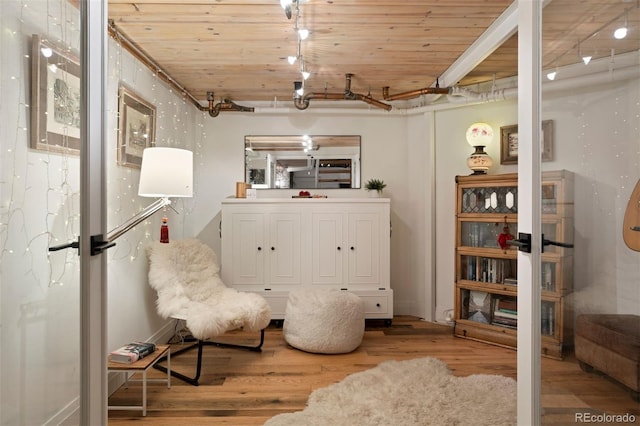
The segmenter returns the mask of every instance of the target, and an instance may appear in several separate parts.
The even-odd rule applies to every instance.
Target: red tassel
[[[169,243],[169,232],[168,223],[167,225],[168,220],[166,216],[162,218],[162,223],[160,233],[160,242],[163,243]]]

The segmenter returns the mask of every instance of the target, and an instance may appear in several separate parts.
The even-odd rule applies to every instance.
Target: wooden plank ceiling
[[[382,100],[383,87],[388,86],[391,95],[433,86],[487,29],[512,4],[511,0],[309,0],[299,2],[299,26],[310,31],[309,39],[300,42],[300,54],[311,76],[305,83],[305,92],[344,93],[347,73],[353,74],[350,90]],[[108,15],[118,33],[130,40],[189,93],[204,104],[209,91],[214,91],[216,100],[227,99],[241,103],[245,101],[291,101],[294,81],[301,80],[299,63],[290,66],[286,56],[298,54],[298,41],[295,29],[295,4],[292,18],[288,20],[278,0],[136,0],[109,0]],[[581,61],[579,51],[597,58],[640,48],[638,0],[553,0],[544,8],[543,67],[557,67]],[[513,34],[493,51],[487,52],[457,81],[442,81],[440,86],[471,85],[517,75],[517,35]],[[626,18],[631,29],[626,40],[613,40],[612,29]]]

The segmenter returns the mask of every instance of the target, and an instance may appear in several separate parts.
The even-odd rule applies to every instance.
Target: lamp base
[[[487,172],[493,164],[491,157],[484,151],[484,146],[476,146],[475,150],[467,160],[467,166],[472,170],[474,175],[479,174],[487,174]]]

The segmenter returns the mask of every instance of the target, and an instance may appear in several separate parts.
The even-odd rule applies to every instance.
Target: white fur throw
[[[149,260],[149,285],[157,291],[157,312],[164,318],[178,316],[186,318],[186,324],[194,337],[202,340],[223,334],[228,331],[240,328],[250,331],[258,331],[269,325],[271,314],[270,307],[264,298],[254,293],[240,292],[235,289],[226,287],[219,276],[219,268],[215,252],[209,247],[196,239],[183,239],[166,243],[154,242],[147,249]]]
[[[294,290],[290,292],[287,303],[283,328],[283,335],[288,344],[296,348],[309,352],[330,354],[347,353],[356,349],[362,342],[365,326],[364,304],[361,298],[354,294],[346,291],[307,288]]]

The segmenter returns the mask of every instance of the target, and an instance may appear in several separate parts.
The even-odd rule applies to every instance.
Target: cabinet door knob
[[[354,251],[352,250],[355,250],[355,247],[352,246],[351,245],[350,250]]]
[[[272,246],[271,249],[273,252],[275,249],[275,247]]]
[[[262,249],[259,245],[257,249],[259,251],[261,251]]]
[[[339,247],[338,245],[337,250],[340,251],[341,249],[340,245]]]

